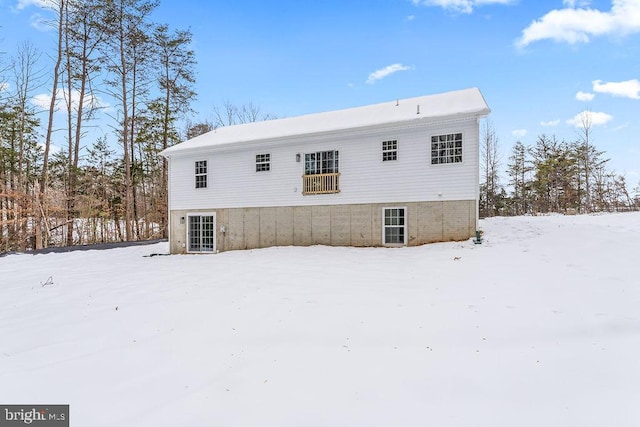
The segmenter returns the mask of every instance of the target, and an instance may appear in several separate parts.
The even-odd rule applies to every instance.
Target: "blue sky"
[[[592,141],[611,157],[610,168],[626,175],[632,187],[640,182],[640,0],[322,0],[173,1],[163,0],[153,18],[174,28],[191,28],[197,60],[197,101],[194,105],[200,119],[212,118],[214,106],[228,100],[235,104],[254,103],[265,112],[285,117],[376,103],[470,87],[479,87],[492,110],[490,119],[500,141],[504,165],[515,141],[531,144],[543,133],[570,141],[578,138],[578,129],[570,121],[584,110],[593,113]],[[0,0],[0,50],[11,54],[19,41],[32,40],[45,54],[54,50],[53,34],[38,26],[38,19],[47,13],[39,6],[43,0]]]

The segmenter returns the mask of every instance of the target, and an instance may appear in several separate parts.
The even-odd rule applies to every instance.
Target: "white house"
[[[474,235],[477,228],[479,189],[479,119],[488,115],[490,110],[478,88],[461,90],[336,111],[220,128],[166,149],[162,153],[169,161],[169,208],[171,253],[196,253],[267,247],[278,245],[413,246],[431,242],[466,239]]]

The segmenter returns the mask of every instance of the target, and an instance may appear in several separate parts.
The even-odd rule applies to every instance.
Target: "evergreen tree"
[[[530,212],[531,204],[531,184],[530,175],[532,168],[528,155],[529,149],[523,145],[519,140],[513,147],[511,156],[507,165],[507,172],[509,179],[509,185],[513,188],[512,198],[513,214],[520,215]]]
[[[158,151],[180,142],[177,127],[178,117],[190,111],[190,105],[196,95],[193,89],[195,81],[194,73],[195,59],[194,52],[188,48],[193,37],[189,31],[177,31],[170,34],[166,25],[162,25],[155,28],[153,41],[158,61],[158,80],[159,90],[163,94],[151,103],[149,109],[152,120],[159,120],[160,126],[160,134],[151,135],[147,142],[161,141],[160,146],[150,147],[150,154],[158,158]],[[161,169],[159,194],[155,202],[155,210],[158,214],[163,237],[168,237],[168,191],[167,187],[168,175],[168,165],[166,159],[161,159]]]
[[[136,228],[136,234],[140,236],[136,212],[136,194],[133,182],[132,167],[135,161],[135,140],[136,118],[140,109],[139,100],[148,91],[149,78],[152,74],[149,70],[151,46],[150,41],[150,15],[159,3],[158,0],[108,0],[105,4],[104,20],[108,43],[105,53],[107,60],[107,67],[112,77],[107,82],[111,89],[110,94],[118,101],[120,117],[118,135],[123,148],[125,240],[134,240],[134,221]]]
[[[73,232],[74,220],[78,215],[76,201],[81,143],[84,137],[84,130],[85,122],[92,119],[98,106],[93,91],[93,82],[95,77],[101,70],[101,59],[99,47],[105,42],[106,34],[101,21],[103,2],[99,0],[68,0],[65,7],[64,17],[65,21],[64,34],[65,77],[65,97],[67,109],[68,169],[68,177],[66,214],[68,223],[66,241],[67,246],[73,244]]]

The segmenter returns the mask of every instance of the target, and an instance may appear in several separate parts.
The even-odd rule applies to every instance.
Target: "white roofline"
[[[467,117],[483,117],[489,114],[490,110],[478,88],[471,88],[462,90],[433,95],[397,100],[390,102],[359,107],[287,118],[222,127],[166,149],[160,154],[166,157],[170,157],[175,154],[199,151],[206,149],[228,147],[233,144],[253,143],[281,138],[286,139],[299,136],[392,125],[407,125]]]

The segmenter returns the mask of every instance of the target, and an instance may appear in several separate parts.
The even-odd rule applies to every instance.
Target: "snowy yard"
[[[144,256],[168,251],[168,244],[62,254],[12,255],[0,259],[0,404],[70,404],[72,426],[588,426],[640,426],[640,213],[606,215],[499,218],[481,221],[485,242],[478,246],[470,241],[401,248],[282,247],[205,256]],[[53,284],[42,286],[51,275]]]

